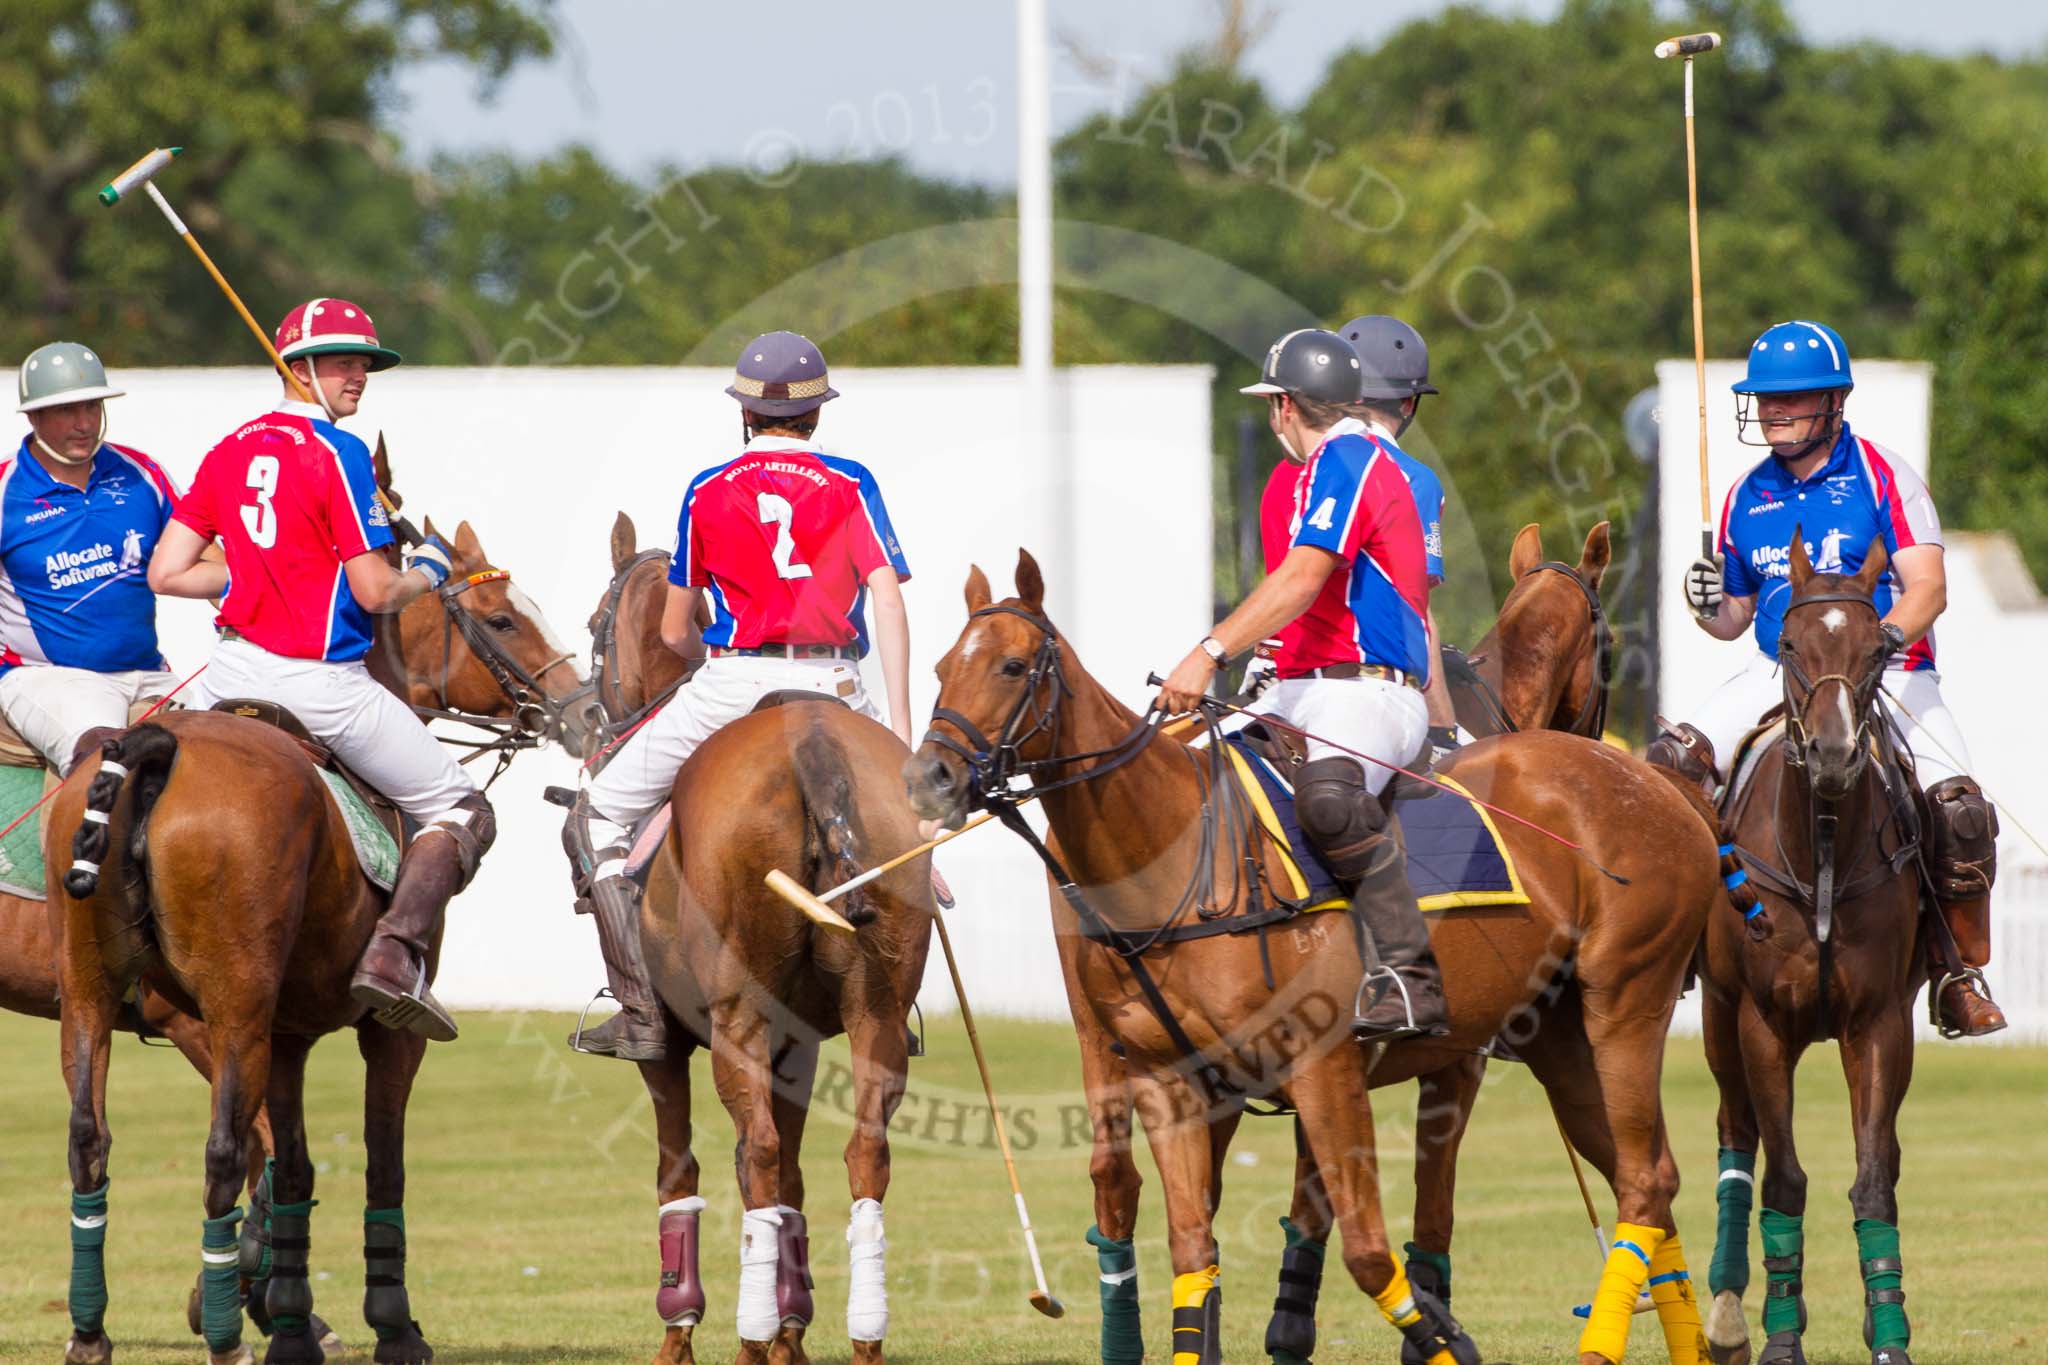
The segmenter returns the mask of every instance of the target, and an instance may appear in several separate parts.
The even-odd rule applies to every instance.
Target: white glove
[[[1239,690],[1243,701],[1248,702],[1255,700],[1277,681],[1277,665],[1273,651],[1277,648],[1278,640],[1268,640],[1262,642],[1246,666]]]
[[[1724,556],[1717,554],[1710,558],[1696,559],[1686,572],[1683,585],[1684,596],[1696,615],[1703,620],[1711,620],[1717,615],[1719,607],[1724,598],[1723,570]]]
[[[406,569],[419,571],[428,578],[431,587],[438,588],[449,578],[453,571],[452,557],[447,546],[435,535],[429,535],[418,545],[412,548],[406,559]]]

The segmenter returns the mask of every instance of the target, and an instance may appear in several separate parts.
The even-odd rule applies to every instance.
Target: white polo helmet
[[[124,391],[110,387],[102,361],[82,343],[58,340],[38,348],[24,360],[18,372],[18,411],[23,413],[66,404],[122,396]]]

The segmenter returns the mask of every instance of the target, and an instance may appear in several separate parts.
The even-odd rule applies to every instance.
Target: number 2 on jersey
[[[280,462],[275,456],[257,455],[250,459],[247,472],[247,486],[255,491],[255,503],[243,505],[240,509],[242,521],[251,540],[258,548],[267,549],[273,547],[277,537],[278,523],[272,500],[277,490]]]
[[[794,513],[793,507],[787,499],[777,494],[762,491],[757,496],[757,508],[762,525],[774,524],[778,530],[772,553],[778,575],[784,579],[797,579],[813,577],[811,566],[793,560],[795,545],[790,529]]]

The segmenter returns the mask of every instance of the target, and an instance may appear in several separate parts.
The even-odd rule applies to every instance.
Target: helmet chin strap
[[[82,457],[72,457],[57,450],[42,440],[39,434],[31,432],[31,437],[36,447],[54,460],[66,466],[76,467],[88,464],[93,461],[104,444],[109,425],[106,413],[102,404],[99,434],[92,450]]]

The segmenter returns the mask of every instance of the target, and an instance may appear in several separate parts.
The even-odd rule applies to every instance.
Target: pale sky
[[[642,174],[654,165],[779,164],[796,147],[819,159],[897,153],[921,171],[994,184],[1015,182],[1015,19],[1006,0],[784,0],[747,4],[677,0],[560,0],[561,51],[552,62],[522,69],[489,105],[479,103],[472,78],[449,63],[413,68],[400,81],[405,110],[396,121],[409,155],[500,149],[531,157],[580,141],[629,174]],[[1214,0],[1050,0],[1052,27],[1116,69],[1100,75],[1085,72],[1054,44],[1053,119],[1057,130],[1118,102],[1119,80],[1129,92],[1166,73],[1176,52],[1214,32]],[[1989,51],[2012,57],[2048,52],[2048,4],[2038,0],[1948,0],[1930,22],[1926,0],[1788,0],[1788,8],[1809,38],[1825,42],[1871,40],[1941,52]],[[1444,8],[1443,0],[1266,0],[1276,19],[1248,66],[1281,102],[1293,104],[1315,86],[1332,54]],[[1559,0],[1479,0],[1486,9],[1543,15],[1555,12]]]

